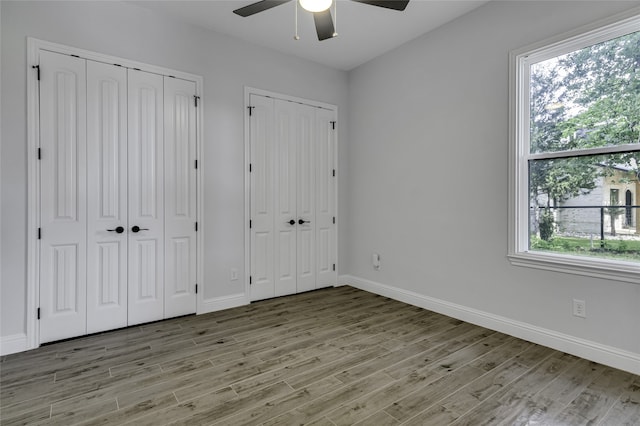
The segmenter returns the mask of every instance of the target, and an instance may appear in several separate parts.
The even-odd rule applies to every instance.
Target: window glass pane
[[[640,139],[640,31],[531,65],[530,70],[530,153],[537,153],[639,143]]]
[[[640,190],[638,178],[639,151],[614,154],[529,161],[529,208],[529,248],[533,251],[548,251],[557,253],[635,261],[640,261],[640,207],[634,203]]]

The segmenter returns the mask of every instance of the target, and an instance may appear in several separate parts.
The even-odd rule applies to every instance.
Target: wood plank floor
[[[32,351],[2,357],[0,365],[0,422],[4,425],[29,424],[90,425],[119,424],[152,425],[170,424],[183,425],[400,425],[640,425],[640,377],[350,287],[339,287],[254,303],[250,305],[205,315],[184,317],[47,345]]]

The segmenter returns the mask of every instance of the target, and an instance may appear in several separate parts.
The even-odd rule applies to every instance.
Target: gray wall
[[[349,257],[342,269],[353,276],[538,327],[640,354],[640,285],[511,266],[507,259],[508,157],[508,53],[513,50],[636,6],[639,2],[492,2],[434,31],[349,72],[349,170],[346,238]],[[572,298],[586,300],[587,319],[572,317]],[[382,255],[382,269],[376,273],[371,265],[371,253],[375,251]]]
[[[1,1],[2,116],[1,121],[1,260],[1,337],[25,333],[26,231],[27,186],[26,111],[26,36],[201,75],[204,79],[204,177],[204,218],[202,225],[205,241],[204,296],[208,299],[244,292],[244,170],[243,107],[244,85],[338,105],[339,110],[340,136],[347,141],[347,73],[265,49],[228,37],[172,21],[131,4],[116,2],[13,2]],[[242,272],[239,281],[230,282],[230,270],[233,266]],[[341,147],[341,157],[346,158],[345,148]]]

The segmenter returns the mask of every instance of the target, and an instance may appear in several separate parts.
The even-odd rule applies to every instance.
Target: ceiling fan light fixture
[[[330,8],[332,4],[332,0],[299,0],[299,3],[302,8],[308,11],[313,13],[320,12],[324,11]]]

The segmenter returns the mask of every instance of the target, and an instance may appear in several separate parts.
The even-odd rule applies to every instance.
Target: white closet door
[[[316,206],[316,139],[315,107],[297,104],[296,109],[296,131],[295,135],[296,163],[296,169],[294,186],[296,190],[297,232],[297,247],[296,278],[297,285],[294,292],[302,292],[316,289],[316,229],[317,225],[315,212]]]
[[[250,182],[250,212],[251,218],[250,241],[250,261],[251,277],[250,296],[251,300],[259,300],[274,297],[275,293],[274,278],[274,222],[276,215],[274,211],[274,168],[272,152],[274,148],[274,99],[256,95],[250,95],[250,104],[252,108],[250,123],[250,161],[251,165]]]
[[[196,89],[195,83],[175,78],[164,77],[165,179],[165,317],[172,317],[196,312],[196,297],[195,293],[196,275],[196,171],[195,167],[196,153],[196,110],[194,99]]]
[[[155,74],[128,69],[128,102],[129,108],[128,131],[128,224],[129,261],[128,274],[128,325],[164,319],[164,167],[163,120],[163,77]]]
[[[272,154],[274,162],[275,176],[274,185],[275,219],[274,262],[275,296],[287,295],[296,293],[297,283],[297,237],[298,219],[297,214],[296,191],[297,177],[296,173],[297,165],[296,151],[297,139],[298,104],[279,100],[275,100],[275,133],[274,148]]]
[[[316,150],[316,234],[317,241],[316,246],[317,250],[316,259],[316,282],[317,288],[336,285],[337,279],[337,273],[332,266],[337,262],[336,247],[336,225],[333,220],[336,215],[336,178],[334,174],[336,149],[336,131],[334,127],[336,112],[324,109],[318,109],[316,113],[316,140],[315,144]]]
[[[85,61],[71,56],[42,51],[40,55],[40,108],[41,190],[40,295],[40,343],[86,334],[86,230],[87,224],[86,189],[86,94]]]
[[[87,60],[87,137],[88,180],[87,275],[87,334],[123,327],[127,325],[127,77],[125,68]]]

